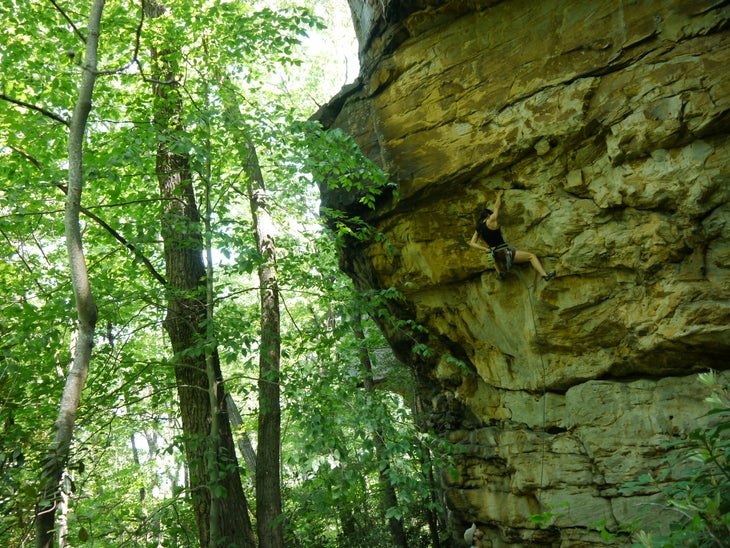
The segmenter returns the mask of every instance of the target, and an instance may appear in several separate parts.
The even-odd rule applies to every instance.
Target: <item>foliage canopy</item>
[[[190,159],[198,203],[203,203],[204,182],[209,180],[211,227],[207,238],[214,257],[215,317],[212,336],[221,357],[225,384],[244,417],[236,435],[255,439],[257,355],[259,350],[257,282],[253,275],[262,258],[255,246],[241,158],[241,131],[255,144],[272,198],[282,302],[283,481],[287,543],[299,546],[356,546],[389,546],[386,518],[401,520],[414,544],[426,543],[426,513],[442,511],[433,494],[432,471],[448,466],[448,445],[415,429],[410,405],[415,395],[364,389],[363,350],[376,369],[387,365],[406,378],[409,373],[393,361],[371,318],[383,313],[376,299],[358,294],[337,268],[337,237],[371,237],[362,221],[337,216],[342,233],[333,235],[320,224],[314,180],[325,173],[362,196],[361,203],[371,207],[388,182],[345,135],[324,131],[305,119],[318,106],[309,97],[328,98],[321,52],[303,54],[308,34],[326,31],[321,2],[307,5],[199,0],[146,1],[162,10],[161,17],[144,17],[144,2],[108,0],[102,20],[99,70],[84,153],[83,239],[100,318],[91,368],[82,399],[72,450],[61,487],[64,495],[59,524],[70,544],[179,546],[194,544],[197,537],[192,512],[171,351],[163,330],[166,301],[165,257],[160,230],[161,201],[156,184],[156,149],[165,138]],[[90,2],[7,2],[0,5],[3,39],[0,50],[0,274],[4,294],[0,314],[0,544],[28,546],[40,490],[39,472],[72,352],[76,322],[63,241],[67,127],[76,96]],[[165,136],[155,127],[152,88],[156,60],[151,52],[164,49],[171,57],[182,99],[178,134]],[[397,504],[383,509],[379,478],[384,469],[398,494]],[[248,499],[256,503],[250,473],[240,466]],[[232,96],[239,112],[235,117],[225,107]],[[205,352],[204,341],[190,352]]]

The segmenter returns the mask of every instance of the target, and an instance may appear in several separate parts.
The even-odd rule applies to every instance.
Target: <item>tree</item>
[[[380,390],[364,391],[357,350],[385,344],[372,325],[373,308],[362,308],[366,341],[356,341],[347,318],[356,295],[350,282],[337,270],[336,239],[320,225],[315,180],[325,171],[340,170],[343,185],[377,181],[362,196],[371,205],[384,180],[343,136],[300,121],[314,110],[306,88],[294,89],[288,75],[305,30],[318,23],[305,9],[255,10],[243,2],[173,0],[132,4],[111,0],[105,5],[101,59],[86,139],[84,203],[79,210],[89,276],[100,318],[90,370],[63,483],[69,541],[114,545],[153,543],[166,546],[230,542],[254,546],[254,535],[237,537],[229,517],[254,497],[249,470],[237,466],[224,404],[235,399],[243,427],[262,454],[281,451],[265,461],[267,483],[256,505],[265,542],[301,546],[391,545],[383,510],[401,518],[407,536],[419,542],[419,504],[399,494],[416,492],[420,484],[405,400]],[[83,61],[75,49],[82,37],[78,15],[58,2],[28,2],[0,8],[5,39],[0,47],[1,99],[8,108],[0,109],[0,271],[7,303],[0,307],[0,544],[24,546],[37,490],[39,462],[51,443],[38,418],[52,416],[64,381],[56,365],[67,363],[74,324],[68,317],[67,268],[59,233],[64,194],[66,117],[77,93],[70,76]],[[344,215],[331,225],[343,233],[374,236],[361,221]],[[398,500],[380,507],[380,471],[384,463]],[[320,83],[325,62],[296,80]],[[230,89],[238,112],[233,117],[226,106]],[[374,445],[376,432],[384,443],[379,458]]]
[[[258,451],[255,475],[257,510],[257,529],[260,547],[278,547],[284,545],[281,492],[281,410],[280,391],[281,355],[281,328],[278,280],[276,262],[275,228],[270,211],[270,200],[255,145],[250,133],[245,129],[247,122],[240,112],[237,99],[242,95],[227,78],[222,84],[222,96],[227,120],[235,130],[239,159],[247,180],[246,194],[249,202],[258,266],[260,317],[258,390],[259,399],[258,428]]]
[[[385,456],[386,448],[382,430],[377,429],[372,434],[377,459],[383,463],[378,474],[382,492],[382,505],[384,510],[383,514],[388,515],[388,510],[398,506],[397,494],[393,485],[390,480],[390,466],[389,459]],[[365,335],[362,325],[362,319],[360,314],[358,310],[352,316],[352,327],[356,340],[360,342],[359,357],[363,375],[363,382],[365,390],[371,393],[375,390],[375,383],[372,364],[367,346],[365,344]],[[392,514],[388,517],[388,523],[394,546],[404,547],[408,546],[406,535],[402,522],[396,515]]]
[[[257,249],[262,258],[258,271],[260,283],[261,315],[261,334],[260,338],[258,460],[256,479],[258,536],[261,548],[283,547],[280,464],[281,430],[280,383],[281,338],[280,327],[279,292],[276,268],[276,249],[271,218],[268,209],[266,189],[255,148],[249,141],[244,141],[244,147],[249,150],[245,163],[249,181],[248,190]]]
[[[79,219],[83,186],[83,145],[97,71],[97,57],[101,17],[105,0],[94,0],[90,12],[85,40],[86,45],[77,100],[69,126],[68,143],[68,184],[64,222],[68,260],[78,319],[78,335],[75,343],[73,363],[66,381],[55,426],[54,438],[44,462],[41,484],[41,494],[36,515],[36,547],[41,548],[50,548],[54,542],[55,524],[55,513],[60,495],[61,478],[69,457],[73,431],[82,391],[88,374],[98,313],[89,281],[87,266],[83,250]]]
[[[175,356],[175,372],[185,438],[185,444],[200,545],[204,547],[222,542],[239,542],[253,548],[256,544],[248,514],[248,506],[238,472],[233,438],[227,416],[222,411],[226,399],[217,349],[208,345],[207,327],[212,321],[208,306],[209,301],[203,252],[200,215],[195,197],[189,153],[180,152],[185,130],[182,121],[182,104],[174,61],[179,51],[153,49],[152,56],[156,63],[153,87],[156,103],[154,120],[161,137],[158,142],[156,170],[162,206],[161,231],[164,243],[167,285],[167,310],[165,325]],[[160,17],[166,9],[165,5],[148,2],[146,15],[151,18]]]

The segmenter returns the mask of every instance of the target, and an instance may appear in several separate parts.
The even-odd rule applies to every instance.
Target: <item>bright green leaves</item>
[[[295,125],[295,142],[306,153],[302,155],[301,171],[317,182],[324,202],[331,205],[321,210],[328,225],[339,238],[352,237],[361,240],[366,240],[376,235],[364,218],[382,197],[388,196],[397,199],[395,185],[389,181],[387,174],[363,154],[355,141],[339,129],[324,130],[316,123],[307,122]]]
[[[305,164],[308,172],[312,173],[315,179],[325,184],[332,189],[342,189],[346,192],[355,194],[359,202],[369,208],[374,207],[375,202],[385,189],[391,186],[386,174],[370,160],[362,154],[359,147],[352,138],[338,129],[323,131],[315,123],[303,127],[303,133],[308,145],[310,153]]]
[[[442,508],[434,506],[432,474],[434,470],[445,470],[450,460],[450,445],[430,436],[417,434],[408,400],[412,395],[406,387],[414,386],[409,371],[392,356],[379,331],[368,320],[361,337],[354,337],[351,309],[364,307],[353,296],[349,285],[333,277],[327,279],[331,289],[310,310],[312,323],[300,321],[300,351],[294,357],[296,366],[288,368],[284,381],[287,414],[290,418],[284,453],[289,516],[300,540],[309,545],[326,546],[348,545],[353,534],[361,545],[388,545],[387,517],[400,517],[407,521],[410,538],[420,545],[425,512]],[[405,398],[382,389],[365,390],[363,383],[369,373],[362,368],[362,351],[368,352],[378,382],[405,390]],[[398,501],[395,505],[383,508],[381,473],[389,484],[395,486]],[[339,536],[346,528],[352,528],[343,541]]]
[[[283,64],[295,62],[296,47],[308,29],[322,26],[321,22],[307,10],[298,8],[285,12],[265,8],[257,12],[244,2],[233,2],[225,0],[214,0],[203,2],[191,2],[187,0],[172,0],[165,3],[167,8],[160,16],[147,21],[142,45],[177,55],[177,69],[187,66],[188,70],[175,72],[192,79],[199,70],[219,69],[218,79],[229,76],[242,79],[248,82],[261,84],[260,78],[267,78]],[[206,59],[205,65],[197,65],[192,61],[204,51]]]
[[[336,242],[320,223],[317,182],[327,182],[322,192],[337,192],[344,200],[327,217],[342,236],[378,237],[363,220],[378,200],[389,198],[392,189],[386,177],[343,132],[326,132],[304,120],[325,99],[315,78],[296,90],[288,76],[303,58],[299,44],[322,24],[304,8],[253,10],[246,2],[171,0],[162,16],[142,19],[140,2],[108,0],[102,25],[101,64],[86,147],[83,229],[90,274],[100,313],[94,361],[81,404],[75,458],[70,480],[69,538],[81,543],[186,545],[194,535],[184,476],[171,354],[163,335],[166,289],[164,255],[159,228],[161,213],[169,203],[159,199],[156,175],[158,145],[191,157],[193,186],[201,205],[202,182],[211,182],[210,235],[215,266],[215,342],[223,364],[226,383],[248,421],[255,417],[256,360],[259,349],[258,283],[252,275],[263,260],[254,244],[243,161],[248,142],[259,152],[276,232],[277,266],[282,296],[283,392],[287,517],[303,544],[333,547],[341,529],[355,527],[363,544],[378,545],[386,534],[383,518],[395,514],[417,523],[428,504],[428,459],[438,442],[417,436],[406,400],[385,392],[364,390],[359,351],[385,348],[381,334],[368,322],[363,340],[354,338],[348,317],[354,304],[385,323],[397,321],[386,312],[399,298],[394,291],[368,296],[370,308],[358,301],[350,281],[337,269]],[[36,492],[32,482],[38,467],[37,447],[47,443],[63,377],[71,357],[72,307],[62,232],[63,191],[56,186],[66,179],[66,119],[76,93],[86,5],[58,1],[77,29],[49,2],[11,2],[0,5],[4,41],[0,45],[0,91],[17,102],[0,99],[0,280],[5,294],[0,314],[0,386],[9,403],[0,408],[0,473],[2,502],[13,499],[13,515],[2,513],[1,531],[21,512],[28,517]],[[182,111],[176,128],[163,134],[155,124],[152,47],[172,53]],[[401,495],[397,505],[381,509],[379,475],[384,470]],[[201,227],[192,223],[182,237],[198,247]],[[417,326],[402,323],[395,326],[414,335]],[[16,467],[18,447],[27,463]],[[203,341],[189,353],[203,353]]]
[[[73,66],[67,52],[75,47],[78,40],[73,34],[68,32],[66,23],[50,2],[20,2],[9,6],[5,1],[0,8],[0,17],[3,40],[0,46],[0,90],[12,98],[50,108],[63,104],[67,106],[72,104],[72,79],[68,76]],[[52,70],[37,70],[39,63]]]

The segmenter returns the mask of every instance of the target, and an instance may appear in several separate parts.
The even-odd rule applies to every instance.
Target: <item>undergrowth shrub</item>
[[[670,475],[679,479],[663,488],[663,504],[677,516],[671,524],[667,534],[652,534],[642,531],[636,532],[634,538],[638,546],[649,548],[686,547],[730,547],[730,397],[727,386],[722,385],[714,372],[699,374],[699,380],[710,389],[711,395],[705,400],[713,406],[706,416],[714,417],[709,426],[695,430],[685,439],[669,444],[672,454],[665,459],[666,471],[660,478],[653,478],[649,475],[642,476],[639,481],[628,484],[626,490],[658,483]]]

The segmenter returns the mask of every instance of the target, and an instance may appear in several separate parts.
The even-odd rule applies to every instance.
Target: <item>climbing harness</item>
[[[514,249],[510,248],[508,244],[505,243],[496,247],[491,250],[491,255],[498,268],[500,275],[504,275],[511,270],[514,254]]]

